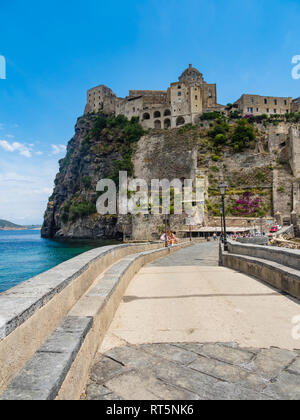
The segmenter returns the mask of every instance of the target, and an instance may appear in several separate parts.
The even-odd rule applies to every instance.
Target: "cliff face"
[[[98,196],[96,189],[96,185],[99,179],[106,178],[114,173],[118,165],[121,166],[127,151],[131,149],[131,144],[127,144],[122,124],[107,128],[106,124],[107,118],[100,118],[93,114],[82,117],[78,120],[75,129],[75,134],[68,144],[66,157],[59,162],[60,168],[55,180],[55,189],[49,200],[41,232],[43,237],[54,238],[78,238],[101,239],[114,239],[120,236],[115,217],[102,217],[96,213],[96,203]]]
[[[215,120],[200,121],[198,126],[187,125],[177,129],[167,130],[150,130],[145,133],[135,118],[129,121],[122,115],[116,118],[95,114],[88,114],[78,120],[75,129],[75,135],[69,143],[66,157],[60,161],[60,169],[55,180],[55,189],[49,200],[42,229],[43,237],[58,238],[114,239],[121,237],[124,232],[131,234],[137,239],[145,238],[152,239],[159,230],[158,226],[162,221],[150,217],[112,216],[99,216],[96,211],[96,203],[98,196],[96,185],[101,178],[111,178],[117,182],[119,170],[127,170],[129,177],[144,178],[149,184],[151,179],[193,178],[200,171],[205,180],[206,189],[205,216],[206,223],[214,225],[213,217],[218,217],[220,207],[218,189],[218,183],[224,180],[228,186],[226,202],[228,217],[250,217],[270,216],[279,211],[282,217],[289,218],[292,210],[299,210],[295,197],[295,185],[299,187],[299,182],[295,177],[290,164],[291,136],[291,122],[279,122],[249,123],[244,120],[231,120],[217,116]],[[245,212],[245,206],[237,205],[237,200],[245,199],[244,194],[251,197]],[[184,220],[174,216],[174,225],[179,228]]]

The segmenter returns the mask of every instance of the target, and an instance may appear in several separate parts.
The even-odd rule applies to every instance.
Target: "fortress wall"
[[[290,127],[289,136],[289,157],[290,165],[292,169],[294,177],[296,178],[300,178],[300,131],[299,127]]]

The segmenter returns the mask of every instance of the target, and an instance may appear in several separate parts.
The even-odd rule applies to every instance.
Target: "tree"
[[[254,128],[246,119],[242,119],[238,121],[237,122],[235,128],[231,136],[231,142],[233,146],[236,151],[242,151],[247,147],[248,147],[251,141],[255,140],[255,133]]]

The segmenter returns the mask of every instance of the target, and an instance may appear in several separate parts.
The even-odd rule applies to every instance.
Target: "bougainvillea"
[[[242,215],[249,216],[255,214],[260,209],[260,205],[262,201],[259,197],[255,196],[252,192],[245,192],[241,198],[237,200],[236,201],[236,206],[233,207],[233,210],[237,212]]]

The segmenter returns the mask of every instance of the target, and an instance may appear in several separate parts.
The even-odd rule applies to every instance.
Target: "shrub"
[[[90,176],[85,176],[82,178],[82,182],[85,188],[88,189],[91,185],[91,181],[92,181]]]
[[[213,161],[217,162],[218,160],[219,162],[220,157],[221,156],[213,155],[211,157]]]
[[[86,202],[88,201],[83,200],[83,201],[71,205],[70,210],[70,217],[73,222],[79,218],[80,218],[93,214],[95,214],[97,211],[95,204],[91,203]]]
[[[251,125],[246,119],[242,119],[238,121],[237,121],[236,125],[230,139],[235,151],[240,152],[238,151],[242,151],[247,147],[248,147],[253,140],[255,140],[255,133],[253,125]]]
[[[231,111],[229,114],[229,118],[232,119],[238,119],[242,117],[242,111],[238,110],[233,110],[235,111]]]
[[[232,210],[237,214],[245,216],[256,215],[261,209],[260,210],[260,205],[262,200],[258,197],[255,197],[253,193],[249,191],[246,191],[240,199],[236,200],[236,204],[233,208]]]
[[[208,112],[204,113],[200,116],[200,120],[204,121],[205,120],[209,121],[210,120],[216,120],[218,117],[222,117],[222,114],[220,112],[216,111],[212,112]]]

